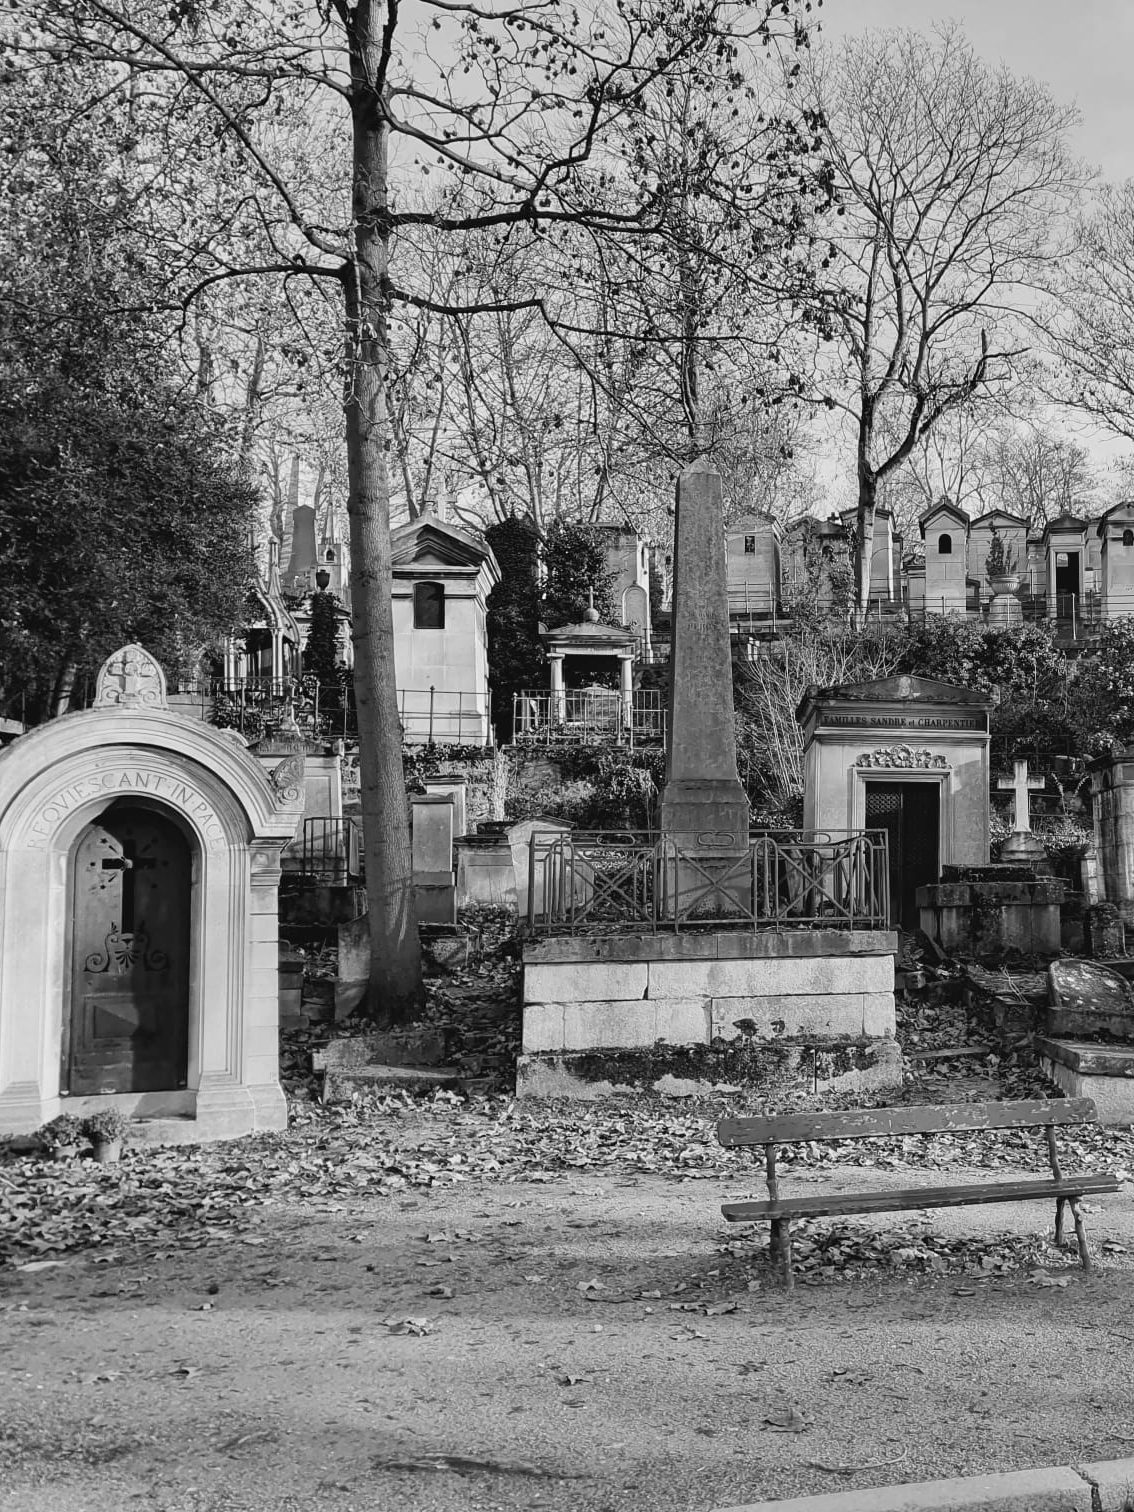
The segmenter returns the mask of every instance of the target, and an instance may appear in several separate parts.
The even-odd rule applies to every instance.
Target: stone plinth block
[[[415,877],[412,890],[418,924],[455,925],[457,916],[456,905],[456,889],[452,882],[437,883],[433,882],[420,882]]]
[[[1121,913],[1116,904],[1101,902],[1090,905],[1084,912],[1084,929],[1088,954],[1095,959],[1114,959],[1125,955],[1125,931]]]
[[[710,1006],[704,998],[661,1002],[611,1000],[565,1003],[525,1003],[522,1047],[525,1052],[650,1047],[662,1040],[674,1045],[707,1044],[709,1039]]]
[[[607,1000],[640,1000],[647,997],[649,969],[646,962],[604,963],[567,962],[552,964],[529,964],[525,961],[523,988],[524,1002],[575,1002]],[[700,995],[687,991],[668,994],[674,996]]]
[[[484,905],[516,910],[517,904],[516,882],[511,850],[506,836],[464,837],[456,842],[454,848],[457,859],[457,906]]]
[[[1090,1098],[1095,1104],[1100,1122],[1105,1125],[1123,1127],[1134,1126],[1134,1043],[1122,1046],[1054,1039],[1048,1036],[1036,1036],[1034,1044],[1040,1069],[1069,1096]]]
[[[747,1033],[760,1040],[800,1036],[838,1037],[893,1037],[896,1031],[895,1000],[893,992],[835,993],[712,998],[712,1036],[729,1039]]]

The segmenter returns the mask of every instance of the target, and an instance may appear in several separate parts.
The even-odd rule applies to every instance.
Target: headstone
[[[1102,1033],[1134,1041],[1134,992],[1121,974],[1094,962],[1066,959],[1051,963],[1048,969],[1049,1006],[1046,1017],[1046,1030],[1049,1035],[1074,1038]]]
[[[1032,866],[1038,873],[1050,873],[1051,869],[1045,848],[1031,828],[1030,793],[1044,790],[1045,782],[1043,778],[1029,778],[1027,760],[1015,760],[1013,779],[1001,779],[996,783],[999,790],[1012,792],[1014,796],[1014,830],[1001,846],[1001,861],[1005,864]]]
[[[539,845],[540,838],[545,836],[548,842],[570,833],[571,825],[555,819],[538,817],[514,823],[507,831],[515,880],[517,906],[521,918],[527,917],[530,889],[534,883],[537,899],[541,901],[548,887],[554,887],[559,880],[554,859],[550,861],[549,869],[548,849]],[[538,837],[534,877],[532,877],[531,843],[533,836]]]
[[[412,855],[413,885],[418,923],[456,923],[456,894],[453,869],[453,830],[454,808],[451,796],[427,795],[413,796]]]
[[[421,781],[428,795],[439,797],[449,797],[453,806],[453,837],[457,838],[465,834],[468,828],[466,799],[467,779],[462,775],[425,777]]]
[[[368,987],[371,955],[369,921],[366,913],[337,926],[337,971],[334,986],[334,1017],[337,1023],[348,1018],[363,1001]]]
[[[450,876],[453,868],[453,803],[448,795],[414,795],[412,799],[413,820],[412,829],[412,867],[415,880],[438,882]]]
[[[682,852],[696,852],[695,875],[685,876],[679,864],[674,889],[678,909],[695,892],[704,896],[708,914],[729,914],[749,905],[732,897],[730,881],[715,889],[708,883],[711,875],[729,876],[748,847],[749,807],[737,770],[721,480],[704,458],[685,469],[677,483],[672,645],[670,659],[670,718],[666,776],[659,809],[659,829]]]
[[[998,791],[1012,791],[1014,798],[1014,832],[1024,833],[1031,831],[1030,812],[1030,793],[1034,791],[1042,791],[1046,785],[1044,779],[1029,777],[1027,760],[1015,760],[1014,765],[1014,776],[1010,779],[999,779],[997,783]]]

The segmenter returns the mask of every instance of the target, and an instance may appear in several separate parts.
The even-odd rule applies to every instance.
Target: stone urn
[[[990,575],[988,581],[993,596],[1014,595],[1020,587],[1021,579],[1019,574],[1011,573]]]
[[[1021,580],[1018,574],[1004,574],[989,577],[989,583],[993,596],[989,604],[988,621],[989,625],[1005,626],[1023,623],[1023,608],[1017,595]]]

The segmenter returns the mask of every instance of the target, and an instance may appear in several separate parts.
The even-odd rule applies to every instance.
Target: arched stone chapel
[[[281,848],[293,837],[303,806],[302,758],[288,758],[267,775],[238,737],[169,711],[162,669],[141,646],[126,646],[103,664],[94,706],[32,730],[0,753],[0,1133],[30,1132],[63,1110],[81,1114],[108,1105],[147,1122],[151,1139],[193,1142],[286,1127],[286,1104],[278,1082],[278,890]]]

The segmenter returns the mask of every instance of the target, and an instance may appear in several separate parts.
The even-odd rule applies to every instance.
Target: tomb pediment
[[[969,518],[965,511],[947,499],[943,499],[919,515],[917,523],[922,536],[924,537],[927,526],[939,520],[946,523],[954,524],[967,531],[970,524]]]
[[[412,569],[420,567],[461,567],[477,570],[487,561],[495,568],[495,559],[489,547],[468,532],[441,522],[432,517],[423,517],[391,532],[392,563],[395,569]]]
[[[1044,540],[1056,534],[1085,534],[1087,527],[1087,521],[1070,513],[1063,513],[1058,517],[1047,522],[1044,528],[1043,536]]]
[[[994,509],[972,520],[971,525],[972,529],[985,528],[993,530],[1020,528],[1026,529],[1027,521],[1022,517],[1002,509]]]
[[[834,702],[869,703],[884,702],[956,705],[987,709],[995,706],[997,700],[994,694],[913,675],[902,674],[870,681],[837,685],[822,688],[815,686],[808,688],[796,717],[802,719],[807,708]]]
[[[1097,522],[1096,535],[1101,539],[1105,539],[1110,532],[1118,533],[1134,524],[1134,501],[1122,501],[1115,505],[1104,513]]]

